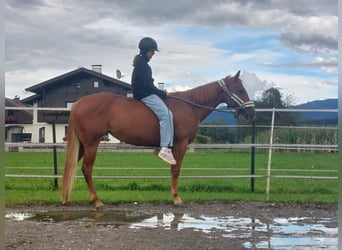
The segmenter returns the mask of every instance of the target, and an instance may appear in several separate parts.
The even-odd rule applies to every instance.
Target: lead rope
[[[209,107],[195,103],[187,99],[181,97],[169,95],[166,97],[173,99],[179,100],[189,104],[193,106],[198,107],[204,109],[220,112],[235,112],[235,110],[233,109],[228,109],[228,105],[227,108],[227,110],[224,110],[216,108]]]

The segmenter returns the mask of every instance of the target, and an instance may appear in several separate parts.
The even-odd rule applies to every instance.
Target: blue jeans
[[[159,120],[160,128],[160,146],[163,147],[172,147],[173,145],[174,130],[173,121],[173,115],[166,105],[159,96],[153,94],[141,99],[142,102],[152,110]]]

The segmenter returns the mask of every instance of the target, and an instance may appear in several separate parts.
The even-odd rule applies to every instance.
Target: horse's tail
[[[79,158],[79,154],[80,144],[79,138],[75,131],[72,120],[71,116],[70,118],[67,136],[67,145],[66,156],[63,173],[62,180],[62,187],[61,192],[63,200],[63,205],[67,202],[73,186],[77,168],[77,163]]]

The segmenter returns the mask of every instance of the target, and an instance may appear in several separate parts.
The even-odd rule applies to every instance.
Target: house
[[[23,103],[17,97],[13,99],[5,98],[5,106],[9,108],[19,108],[17,109],[5,109],[5,142],[16,142],[31,141],[31,133],[26,133],[26,128],[31,125],[33,121],[33,117],[32,110],[20,109],[23,108],[27,108],[30,106]]]
[[[125,96],[128,96],[131,92],[131,85],[122,81],[102,73],[102,65],[92,65],[92,70],[82,67],[24,89],[35,94],[25,99],[20,100],[23,106],[29,106],[33,108],[31,124],[21,123],[24,133],[31,133],[31,142],[48,143],[53,142],[52,137],[53,134],[52,129],[55,125],[56,133],[56,142],[61,144],[66,133],[70,107],[75,101],[84,96],[100,92],[109,92]],[[106,141],[117,142],[115,138],[109,136]],[[9,115],[8,120],[13,119]],[[39,108],[46,108],[40,111]]]

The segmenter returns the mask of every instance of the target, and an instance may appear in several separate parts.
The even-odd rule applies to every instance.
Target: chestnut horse
[[[159,127],[159,121],[152,111],[141,102],[134,99],[110,93],[101,92],[83,97],[73,104],[70,114],[67,135],[67,143],[66,158],[62,180],[62,191],[63,204],[67,204],[76,173],[77,163],[83,156],[82,171],[89,190],[91,201],[95,203],[96,208],[103,205],[96,194],[92,179],[92,171],[99,143],[105,134],[109,133],[119,140],[132,145],[158,147],[160,142]],[[254,103],[250,99],[239,77],[240,71],[233,77],[229,76],[221,80],[209,83],[186,91],[170,93],[164,101],[173,113],[174,123],[174,145],[172,151],[177,163],[171,166],[171,193],[175,205],[180,205],[182,201],[178,192],[178,179],[183,158],[188,146],[194,139],[200,122],[212,112],[218,104],[224,103],[235,109],[236,113],[244,115],[248,119],[254,119],[255,115]]]

